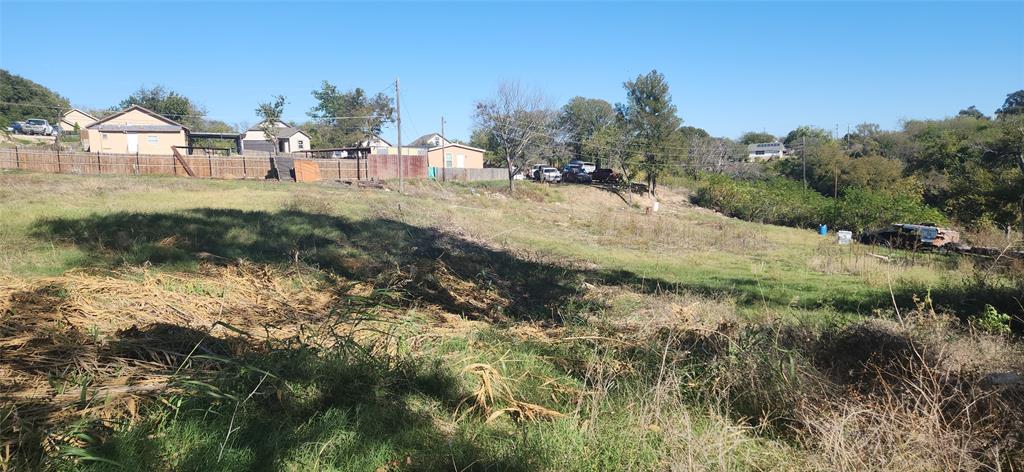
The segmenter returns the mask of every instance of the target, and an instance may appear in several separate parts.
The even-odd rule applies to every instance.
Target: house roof
[[[149,115],[164,122],[169,126],[173,126],[187,131],[189,129],[183,125],[161,115],[153,111],[138,105],[132,105],[132,106],[97,121],[87,126],[86,129],[98,129],[104,123],[112,120],[125,114],[136,110]]]
[[[456,147],[471,150],[477,151],[482,153],[487,151],[484,149],[478,148],[463,144],[453,142],[448,144],[444,146],[439,146],[428,149],[433,150],[444,148],[449,148]]]
[[[369,142],[376,140],[378,140],[390,147],[392,144],[388,141],[380,137],[381,136],[374,135],[371,139],[360,141],[359,143],[361,147],[367,147],[369,146]],[[361,146],[364,145],[365,143],[365,146]]]
[[[759,150],[764,151],[785,151],[785,146],[780,142],[773,142],[769,143],[753,143],[748,145],[748,152],[751,152]]]
[[[94,120],[98,119],[94,116],[88,113],[83,111],[76,108],[72,108],[72,109],[62,114],[62,118],[66,117],[72,113],[73,112],[77,112],[90,118]]]
[[[435,132],[436,133],[432,133],[426,134],[409,143],[409,147],[427,146],[431,144],[430,142],[434,136],[438,136],[440,134]]]
[[[87,128],[107,132],[177,132],[183,129],[183,127],[179,125],[133,125],[111,124],[102,124],[98,126],[90,126]]]
[[[278,127],[278,131],[275,133],[277,138],[288,138],[298,133],[305,135],[308,139],[311,136],[300,128],[290,126],[280,120],[276,122],[285,125]],[[246,131],[263,131],[263,129],[258,125],[250,128]]]

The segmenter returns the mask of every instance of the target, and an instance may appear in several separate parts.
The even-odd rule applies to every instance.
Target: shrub
[[[991,305],[986,304],[983,313],[971,318],[971,324],[977,329],[992,334],[1007,334],[1011,332],[1010,323],[1010,316],[1005,313],[1000,313],[996,308]]]
[[[703,176],[696,197],[697,203],[731,216],[750,221],[788,226],[812,228],[823,223],[833,227],[859,231],[867,228],[900,222],[945,224],[947,220],[942,213],[922,203],[920,198],[906,194],[884,193],[858,187],[848,188],[838,200],[827,197],[815,191],[804,187],[798,182],[784,178],[775,178],[758,181],[739,181],[720,174]]]

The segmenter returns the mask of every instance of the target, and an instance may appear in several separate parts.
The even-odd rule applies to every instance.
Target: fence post
[[[102,174],[101,162],[100,155],[97,155],[97,175]]]
[[[16,168],[19,169],[20,169],[20,158],[18,148],[16,144],[15,148],[16,164]]]
[[[58,147],[56,157],[57,155],[57,173],[61,173],[62,171],[61,166],[61,162],[59,149]]]
[[[140,161],[139,154],[137,151],[135,158],[136,164],[135,169],[135,173],[136,175],[140,175],[141,171],[141,166]]]
[[[210,179],[214,177],[213,173],[212,158],[210,154],[208,152],[207,156],[208,160],[208,167],[210,175]]]
[[[341,164],[341,160],[340,159],[337,161],[338,177],[339,181],[342,180]]]
[[[243,170],[243,179],[247,179],[247,171],[246,160],[244,156],[244,154],[241,158]]]

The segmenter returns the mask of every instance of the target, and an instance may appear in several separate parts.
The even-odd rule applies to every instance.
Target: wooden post
[[[243,170],[243,179],[247,179],[247,173],[246,160],[244,156],[244,154],[241,158]]]
[[[101,162],[100,156],[98,153],[97,158],[97,173],[98,175],[102,173]]]
[[[362,175],[360,167],[361,167],[360,162],[360,157],[358,153],[356,154],[357,176],[357,181],[363,180],[362,179]]]
[[[337,162],[338,175],[338,179],[341,180],[342,180],[341,164],[341,160],[339,159]]]
[[[208,162],[208,166],[210,177],[211,178],[215,177],[214,176],[213,174],[212,157],[208,152],[207,154]]]
[[[16,167],[16,168],[20,169],[20,158],[18,148],[19,147],[15,146]]]
[[[135,158],[136,164],[135,169],[135,173],[136,175],[140,175],[141,171],[141,165],[139,155],[137,151]]]
[[[62,171],[61,166],[61,162],[59,149],[57,149],[57,173],[61,173]]]

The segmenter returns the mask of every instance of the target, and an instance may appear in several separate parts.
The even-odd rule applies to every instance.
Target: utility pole
[[[445,120],[443,114],[441,117],[441,142],[442,150],[441,148],[442,167],[444,167],[445,159],[446,142],[445,137],[445,129],[444,131],[445,124]]]
[[[395,84],[396,92],[396,101],[397,123],[397,135],[398,157],[400,193],[404,193],[404,181],[403,168],[402,151],[401,128],[400,88],[400,78],[396,78]]]

